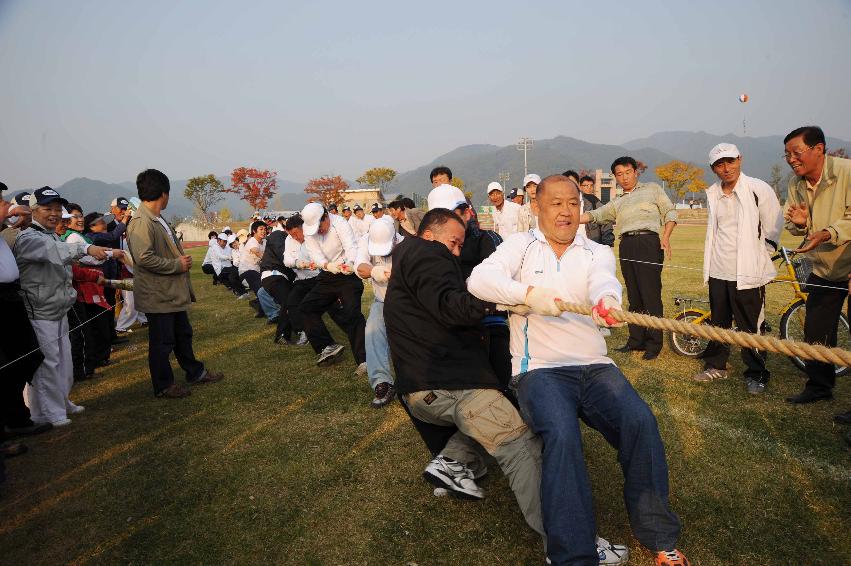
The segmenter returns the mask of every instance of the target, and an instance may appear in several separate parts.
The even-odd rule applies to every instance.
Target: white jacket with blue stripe
[[[507,305],[523,304],[529,286],[542,287],[556,290],[563,301],[584,304],[595,304],[604,296],[611,296],[621,301],[622,287],[615,274],[615,257],[610,247],[596,243],[577,233],[574,241],[559,259],[538,229],[511,235],[497,248],[495,252],[474,269],[467,282],[469,292],[482,300]],[[606,342],[590,316],[564,313],[558,318],[531,314],[525,316],[511,313],[509,319],[512,374],[523,373],[534,369],[593,364],[614,364],[607,354]]]

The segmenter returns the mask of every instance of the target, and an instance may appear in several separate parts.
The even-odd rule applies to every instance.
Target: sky
[[[159,168],[175,180],[208,173],[221,175],[241,166],[275,169],[282,179],[300,181],[329,173],[353,179],[372,166],[389,166],[401,172],[420,166],[460,146],[478,143],[510,145],[521,136],[543,139],[565,135],[597,143],[619,144],[660,131],[685,130],[740,134],[746,117],[748,136],[781,135],[802,124],[820,124],[829,136],[851,140],[851,75],[849,71],[851,4],[850,0],[673,2],[486,1],[372,2],[222,1],[0,0],[0,178],[12,189],[59,184],[78,176],[112,182],[131,181],[142,168]],[[750,95],[747,105],[737,102],[740,92]]]

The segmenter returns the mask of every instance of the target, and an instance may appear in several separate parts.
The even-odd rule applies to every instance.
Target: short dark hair
[[[823,130],[817,126],[804,126],[795,129],[785,136],[783,143],[784,145],[793,139],[802,136],[804,143],[811,148],[820,143],[824,146],[823,152],[826,152],[826,140]]]
[[[219,234],[215,231],[210,231],[208,234],[207,238],[209,239],[216,238],[218,235]]]
[[[91,225],[95,219],[102,219],[102,215],[97,212],[90,212],[84,216],[84,233],[87,233],[91,231]]]
[[[582,176],[579,180],[580,185],[581,184],[587,181],[589,181],[596,184],[596,180],[593,177],[586,175]]]
[[[284,216],[282,215],[277,217],[276,221],[282,223],[282,224],[286,222],[287,218]]]
[[[402,197],[400,200],[405,208],[407,209],[411,209],[416,208],[416,206],[414,202],[411,198],[406,197]]]
[[[139,199],[143,201],[153,201],[170,192],[170,183],[168,177],[163,173],[154,169],[147,169],[138,174],[136,181],[137,190]]]
[[[462,228],[466,228],[463,222],[454,211],[441,208],[436,208],[425,214],[417,231],[417,236],[421,238],[426,230],[437,231],[449,221],[456,221]]]
[[[447,175],[450,181],[453,179],[452,171],[448,167],[444,166],[438,166],[431,171],[429,179],[432,181],[438,175],[444,174]]]
[[[573,178],[578,184],[580,181],[580,177],[578,173],[576,171],[572,170],[568,170],[561,174],[566,177]]]
[[[614,175],[615,169],[618,166],[631,166],[634,170],[638,171],[638,165],[637,161],[633,158],[629,156],[623,156],[614,160],[611,165],[611,171]]]
[[[546,191],[546,186],[554,182],[566,182],[573,185],[581,197],[581,191],[580,191],[577,183],[570,177],[563,175],[556,174],[545,177],[538,186],[536,192],[536,199],[540,199]]]
[[[83,210],[79,204],[75,203],[68,203],[65,207],[68,212],[76,211],[82,214]]]
[[[0,192],[2,192],[8,190],[8,188],[6,184],[2,182],[0,182]]]
[[[390,202],[387,206],[388,209],[400,209],[404,210],[406,208],[402,199],[397,199],[395,200]]]
[[[303,218],[299,215],[295,215],[286,220],[286,224],[285,226],[287,231],[290,231],[296,228],[300,228],[304,223]]]
[[[264,221],[258,220],[257,220],[250,225],[250,231],[251,235],[254,235],[259,228],[262,227],[267,227],[266,223]]]

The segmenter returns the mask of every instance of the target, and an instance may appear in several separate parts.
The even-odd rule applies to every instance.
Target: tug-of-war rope
[[[833,364],[844,367],[851,366],[851,352],[840,348],[832,348],[824,346],[737,331],[672,319],[655,317],[650,315],[620,310],[609,310],[608,315],[618,321],[654,329],[696,336],[705,339],[748,348],[778,353],[790,356]],[[562,311],[591,316],[592,306],[572,303],[557,299],[556,303]]]

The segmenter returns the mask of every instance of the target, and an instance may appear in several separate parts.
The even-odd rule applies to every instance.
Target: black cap
[[[363,210],[363,209],[359,204],[355,204],[355,205],[353,209],[354,211]]]
[[[514,187],[508,194],[507,197],[508,199],[512,199],[517,197],[518,196],[516,187],[515,189]]]
[[[350,206],[346,205],[344,205],[342,210],[345,212],[346,211],[351,211],[351,210]]]
[[[110,207],[117,207],[123,210],[127,209],[129,205],[129,200],[124,197],[118,197],[112,201]]]
[[[36,205],[43,206],[55,202],[59,202],[65,207],[69,202],[63,198],[53,189],[50,187],[46,186],[34,191],[30,200],[31,203],[34,199]]]
[[[25,191],[22,191],[15,194],[11,201],[15,204],[29,207],[30,205],[29,198],[31,194]]]
[[[0,182],[0,193],[1,193],[6,190],[8,190],[8,188],[4,183]]]
[[[327,209],[330,211],[334,211],[336,212],[338,210],[337,205],[336,203],[332,203],[328,205]]]
[[[384,209],[383,205],[380,203],[374,203],[371,208],[370,212],[373,213]]]

